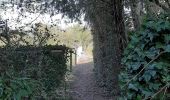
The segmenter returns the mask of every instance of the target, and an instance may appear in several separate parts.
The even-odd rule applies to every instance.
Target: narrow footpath
[[[83,57],[79,59],[78,64],[79,65],[76,65],[73,69],[73,73],[74,79],[73,77],[73,82],[71,82],[71,95],[73,99],[74,100],[114,100],[116,99],[112,99],[104,96],[104,92],[103,94],[102,89],[98,88],[95,83],[96,83],[94,78],[93,67],[93,62],[90,61],[93,61],[89,58],[84,56]]]

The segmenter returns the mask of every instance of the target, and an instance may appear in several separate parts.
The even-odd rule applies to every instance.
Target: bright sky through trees
[[[79,22],[71,22],[71,20],[65,16],[61,15],[63,14],[59,14],[52,16],[50,16],[50,14],[31,13],[27,12],[21,12],[18,8],[17,10],[17,6],[11,7],[10,7],[12,5],[9,5],[9,7],[5,9],[5,10],[1,8],[0,9],[1,13],[0,14],[0,18],[3,20],[8,20],[8,24],[11,29],[17,29],[21,27],[25,29],[26,30],[27,30],[31,27],[30,26],[36,23],[41,23],[49,25],[56,25],[60,27],[61,29],[65,29],[78,23]],[[0,4],[2,4],[3,1],[6,1],[4,0],[0,0]],[[82,19],[82,24],[85,25],[85,23]]]

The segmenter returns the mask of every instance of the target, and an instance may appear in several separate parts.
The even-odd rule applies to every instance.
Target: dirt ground
[[[73,69],[73,77],[74,77],[70,87],[71,87],[70,91],[72,91],[71,94],[71,95],[73,99],[74,100],[115,100],[115,99],[104,96],[104,93],[101,88],[97,87],[95,83],[96,83],[95,80],[93,70],[93,63],[91,59],[92,58],[85,57],[85,56],[81,58],[80,58],[78,62],[78,66],[77,64]]]

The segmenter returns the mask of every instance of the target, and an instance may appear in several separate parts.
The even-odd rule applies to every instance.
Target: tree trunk
[[[94,48],[93,52],[94,56],[94,63],[96,75],[97,80],[100,86],[105,87],[110,93],[111,91],[116,95],[120,94],[119,93],[118,76],[120,70],[121,64],[120,65],[121,59],[121,54],[124,47],[124,44],[126,40],[126,38],[124,30],[125,30],[124,26],[123,15],[122,17],[123,11],[123,5],[122,1],[124,0],[111,0],[105,1],[103,0],[95,2],[94,8],[95,7],[93,10],[95,10],[93,13],[93,14],[95,18],[92,20],[91,20],[93,32],[94,42]]]

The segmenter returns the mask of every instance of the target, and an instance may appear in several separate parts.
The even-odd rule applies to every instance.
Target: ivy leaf
[[[158,69],[162,69],[163,67],[164,62],[163,64],[163,62],[154,63],[157,65],[155,67]]]
[[[150,72],[148,71],[146,71],[143,75],[142,77],[144,78],[146,82],[149,82],[151,78]]]
[[[15,96],[16,100],[21,100],[22,97],[25,97],[29,95],[29,93],[25,90],[21,89]]]
[[[169,29],[170,25],[170,23],[167,21],[165,21],[164,26],[164,30],[167,29]]]
[[[160,20],[162,21],[158,21],[156,26],[157,28],[156,27],[157,31],[158,32],[159,32],[163,30],[169,29],[170,23],[167,21]]]
[[[161,85],[160,83],[150,83],[149,85],[149,89],[151,89],[158,90]]]
[[[156,71],[152,70],[151,72],[150,70],[150,74],[153,78],[156,74]]]
[[[166,43],[169,43],[170,39],[170,35],[169,34],[165,34],[164,37]]]
[[[170,82],[170,76],[168,75],[169,76],[164,76],[163,79],[163,81],[167,83]]]
[[[132,68],[134,70],[138,70],[140,68],[141,64],[140,62],[135,62],[137,63],[133,63]]]
[[[146,26],[147,28],[156,29],[156,25],[154,21],[150,21],[146,23]]]
[[[149,32],[148,35],[148,36],[150,39],[150,41],[152,41],[154,37],[153,33]]]
[[[3,92],[3,88],[0,87],[0,98],[2,96]]]
[[[145,54],[148,58],[153,59],[155,57],[155,53],[153,52],[148,51],[146,52],[145,53]]]
[[[140,95],[138,95],[136,100],[142,100],[142,96]]]
[[[156,42],[156,48],[163,48],[163,44],[160,42]]]
[[[151,78],[152,77],[148,74],[144,75],[144,78],[146,82],[149,82]]]
[[[128,100],[133,98],[134,93],[128,92],[127,95]]]
[[[128,46],[129,49],[133,49],[134,47],[134,45],[130,44]]]
[[[166,45],[168,46],[165,46],[165,50],[166,52],[170,52],[170,45]]]
[[[152,95],[153,93],[149,91],[144,90],[141,92],[145,95],[145,99]]]
[[[162,21],[157,22],[156,25],[157,29],[156,27],[157,32],[160,32],[164,27],[163,28],[164,24],[163,26],[164,22],[165,21],[160,20]]]
[[[135,85],[130,83],[128,86],[128,88],[133,90],[138,91],[138,89]]]

